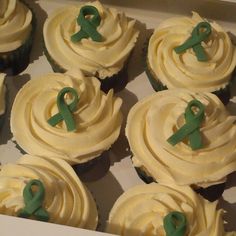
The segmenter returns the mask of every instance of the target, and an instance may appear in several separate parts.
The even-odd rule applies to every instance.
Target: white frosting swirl
[[[114,9],[105,7],[98,1],[91,3],[87,3],[84,5],[91,5],[97,8],[101,17],[101,22],[97,29],[97,31],[103,36],[103,42],[94,42],[91,38],[83,39],[79,42],[75,43],[71,42],[71,36],[79,31],[81,27],[77,24],[76,20],[83,5],[66,6],[54,12],[46,21],[44,27],[44,39],[47,50],[52,58],[63,68],[66,70],[76,69],[80,69],[88,75],[95,75],[102,79],[109,77],[119,72],[123,67],[124,63],[128,57],[137,40],[138,32],[134,27],[135,21],[133,20],[128,20],[124,13],[119,13]]]
[[[28,155],[24,155],[18,160],[17,164],[7,164],[1,167],[0,174],[0,213],[3,214],[16,216],[21,209],[25,207],[23,192],[24,188],[29,181],[33,179],[39,180],[43,183],[45,190],[45,196],[43,204],[43,208],[49,213],[49,222],[94,230],[97,226],[97,221],[98,219],[96,205],[91,195],[84,185],[81,182],[69,164],[62,160],[56,159],[45,159],[41,157],[32,156]]]
[[[175,185],[164,186],[154,183],[148,185],[140,185],[126,191],[115,203],[110,213],[107,228],[107,232],[117,234],[123,236],[162,236],[166,235],[163,225],[163,220],[165,216],[171,212],[176,211],[183,213],[187,219],[187,229],[186,236],[198,236],[202,235],[213,236],[220,236],[224,235],[224,232],[222,216],[223,210],[216,210],[217,202],[211,203],[196,194],[188,187],[174,186]]]
[[[26,40],[28,38],[32,28],[32,13],[24,4],[17,0],[1,0],[0,9],[0,53],[9,52],[14,50],[20,47]]]
[[[120,98],[114,98],[112,89],[106,94],[100,90],[100,83],[95,77],[85,77],[80,73],[76,71],[65,74],[53,73],[31,80],[18,92],[13,105],[11,115],[11,130],[17,142],[26,152],[30,154],[48,157],[56,157],[64,159],[73,164],[86,162],[98,156],[104,151],[110,148],[117,138],[119,134],[122,121],[122,116],[120,109],[122,102]],[[57,100],[57,96],[60,90],[65,87],[71,87],[76,90],[80,98],[77,106],[77,110],[73,113],[73,117],[76,123],[76,132],[68,132],[64,121],[60,122],[57,126],[53,127],[48,124],[47,120],[58,113]],[[69,95],[66,98],[67,103],[71,103]]]
[[[134,155],[134,165],[142,168],[150,175],[160,183],[175,183],[181,185],[189,185],[196,184],[199,186],[205,187],[223,182],[228,174],[236,170],[236,133],[235,116],[230,116],[222,103],[214,94],[208,93],[197,93],[186,90],[175,89],[158,92],[137,103],[131,110],[128,117],[126,132],[129,141],[130,147]],[[201,125],[200,130],[203,141],[203,148],[195,150],[191,149],[187,142],[181,142],[173,146],[167,142],[168,138],[186,123],[184,117],[185,110],[189,102],[194,99],[199,100],[205,107],[205,118]]]
[[[149,43],[147,63],[152,73],[156,79],[169,88],[189,88],[195,91],[213,92],[225,87],[228,83],[231,77],[233,71],[236,65],[236,51],[227,33],[219,25],[214,22],[210,23],[212,28],[212,32],[208,39],[201,43],[208,57],[208,61],[204,62],[198,61],[192,48],[181,54],[177,54],[174,50],[174,48],[182,44],[190,37],[194,27],[200,22],[207,20],[202,18],[197,13],[193,12],[192,18],[184,17],[177,17],[168,19],[161,23],[152,36]]]
[[[5,112],[5,103],[6,105],[5,101],[6,87],[4,84],[5,74],[1,73],[0,74],[0,115],[4,114]]]

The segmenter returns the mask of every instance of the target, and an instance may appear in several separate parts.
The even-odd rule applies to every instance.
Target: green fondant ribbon
[[[44,209],[42,207],[44,199],[45,191],[43,184],[40,180],[35,179],[30,181],[26,184],[26,185],[23,191],[23,194],[25,206],[19,213],[18,216],[24,218],[28,218],[32,216],[33,216],[38,220],[43,221],[47,221],[49,220],[49,216],[48,212]],[[31,187],[36,186],[36,191],[33,191]]]
[[[185,118],[186,124],[182,126],[179,130],[166,140],[170,143],[170,144],[175,145],[180,142],[185,138],[188,136],[189,140],[189,143],[192,149],[195,150],[201,148],[202,148],[202,139],[200,131],[200,126],[205,116],[205,108],[203,104],[199,101],[194,99],[195,100],[193,100],[189,102],[184,114]],[[197,113],[192,110],[193,106],[194,107],[198,109]]]
[[[101,42],[102,40],[103,39],[101,34],[97,31],[97,27],[100,25],[101,19],[101,18],[97,9],[93,6],[88,5],[83,7],[82,7],[80,11],[79,15],[77,18],[77,22],[79,26],[80,24],[80,31],[75,34],[71,36],[71,41],[75,43],[79,41],[84,38],[89,38],[90,36],[92,40],[97,42]],[[90,16],[90,18],[89,18],[85,16]]]
[[[184,214],[180,212],[174,211],[172,212],[171,212],[167,215],[165,217],[163,221],[164,225],[165,233],[166,231],[166,236],[184,236],[186,235],[187,227],[187,220]]]
[[[210,36],[211,32],[211,25],[207,22],[200,22],[193,30],[190,38],[186,40],[183,44],[179,46],[174,49],[177,54],[180,54],[190,48],[193,48],[194,51],[198,60],[201,61],[207,61],[208,59],[203,47],[202,48],[201,42],[204,41]]]
[[[49,119],[48,122],[51,126],[55,126],[59,123],[64,120],[66,124],[68,132],[69,131],[74,131],[76,130],[76,126],[75,121],[74,121],[72,112],[73,112],[76,110],[77,104],[79,100],[78,94],[77,94],[76,90],[70,87],[65,87],[58,93],[57,100],[57,106],[59,111],[60,112],[56,114]],[[66,103],[64,98],[65,94],[69,94],[68,93],[72,94],[74,99],[73,100],[70,104],[68,104]]]

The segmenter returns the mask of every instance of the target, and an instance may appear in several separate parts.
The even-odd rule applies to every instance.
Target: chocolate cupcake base
[[[102,155],[98,157],[96,157],[96,158],[89,161],[85,163],[77,164],[76,164],[72,166],[74,170],[78,175],[83,174],[88,171],[95,167],[97,165],[98,165],[99,162],[103,160],[100,160],[104,157]]]
[[[126,65],[123,69],[116,74],[111,77],[108,77],[104,79],[101,79],[97,77],[100,80],[101,84],[101,90],[105,92],[106,94],[110,89],[114,89],[114,92],[118,92],[123,89],[124,89],[126,85],[128,82],[128,77],[127,68]]]
[[[153,182],[156,182],[152,177],[147,175],[144,171],[139,168],[135,167],[135,169],[138,175],[145,183],[149,184]]]
[[[103,177],[109,170],[110,166],[110,162],[109,155],[108,156],[109,151],[106,151],[94,159],[82,164],[76,164],[72,166],[72,167],[81,180],[85,182],[92,182],[97,180]]]
[[[79,164],[72,164],[70,163],[75,172],[79,175],[83,174],[87,172],[98,165],[99,163],[99,162],[103,161],[102,159],[106,158],[106,152],[103,153],[105,154],[102,154],[99,156],[87,162]],[[28,153],[24,151],[16,141],[14,141],[12,142],[16,145],[14,146],[22,153],[20,154],[24,155]],[[3,114],[1,117],[0,115],[0,123],[2,118],[3,120],[4,115]]]
[[[194,191],[202,196],[206,199],[211,202],[215,201],[221,197],[224,191],[225,187],[225,183],[215,185],[204,188],[196,186],[191,186]],[[159,183],[156,181],[144,171],[141,169],[137,167],[135,167],[135,169],[138,175],[144,182],[148,184],[154,182]]]
[[[116,74],[110,77],[106,77],[105,79],[100,79],[97,75],[93,76],[96,77],[101,83],[101,90],[105,92],[106,94],[110,89],[114,89],[115,92],[117,92],[121,90],[125,87],[128,82],[127,63],[124,64],[127,66],[125,66]],[[66,71],[66,69],[65,69],[56,62],[50,55],[46,48],[45,43],[43,43],[44,51],[44,53],[54,72],[57,73],[65,73]]]
[[[225,183],[220,183],[222,184],[219,184],[207,187],[208,188],[195,188],[193,187],[194,190],[206,199],[211,202],[215,201],[221,197],[224,191],[225,187]]]

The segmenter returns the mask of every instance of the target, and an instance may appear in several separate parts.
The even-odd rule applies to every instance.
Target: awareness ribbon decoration
[[[180,54],[190,48],[193,48],[194,51],[199,62],[200,61],[207,61],[208,59],[203,47],[202,48],[201,42],[207,39],[210,35],[212,31],[211,29],[211,25],[207,22],[200,22],[193,30],[191,34],[191,37],[188,39],[181,45],[175,48],[174,49],[177,54]]]
[[[193,150],[194,150],[202,148],[202,139],[200,131],[200,126],[205,116],[205,108],[203,104],[199,101],[195,99],[189,102],[184,114],[185,118],[186,124],[182,126],[179,130],[167,139],[168,142],[173,146],[180,142],[185,138],[188,136],[190,145],[192,149]],[[196,113],[191,109],[194,107],[198,109]]]
[[[42,207],[44,199],[45,191],[43,184],[40,180],[34,179],[27,183],[23,191],[23,194],[25,206],[19,213],[18,216],[24,218],[28,218],[32,216],[34,216],[37,220],[42,221],[49,221],[49,216],[48,212],[44,209]],[[32,190],[33,185],[37,187],[37,189],[34,193]]]
[[[66,124],[68,132],[69,131],[74,131],[76,130],[76,126],[75,121],[74,121],[72,112],[73,112],[76,110],[77,104],[79,100],[78,94],[77,94],[76,90],[70,87],[65,87],[58,93],[57,100],[57,105],[59,112],[50,118],[47,122],[52,126],[54,126],[64,120]],[[69,104],[66,103],[64,97],[66,93],[69,93],[73,95],[74,100]]]
[[[80,31],[71,36],[71,41],[75,43],[79,41],[84,38],[88,38],[91,37],[93,41],[100,42],[102,41],[102,35],[96,30],[99,25],[100,25],[101,19],[101,18],[97,9],[93,6],[88,5],[81,8],[79,15],[77,18],[77,24],[81,27]],[[93,16],[90,18],[86,18],[86,16]]]
[[[187,221],[186,217],[183,213],[175,211],[171,212],[165,216],[163,221],[164,225],[165,233],[166,231],[166,236],[185,236],[187,229]]]

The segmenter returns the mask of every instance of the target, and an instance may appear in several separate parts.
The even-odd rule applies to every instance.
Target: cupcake
[[[6,74],[0,73],[0,127],[2,126],[4,119],[4,115],[6,108],[6,104],[5,100],[6,94],[6,87],[4,83],[5,75]]]
[[[158,91],[166,88],[170,89],[177,88],[186,88],[198,92],[212,92],[219,96],[224,102],[228,101],[230,96],[229,91],[229,86],[236,63],[236,52],[235,47],[232,43],[229,36],[221,26],[214,22],[210,22],[202,18],[194,11],[192,17],[176,17],[168,19],[162,22],[154,32],[149,41],[146,58],[147,68],[147,74],[154,89]]]
[[[128,115],[126,133],[133,156],[133,163],[136,168],[159,183],[164,184],[188,185],[199,190],[205,190],[209,195],[210,200],[214,200],[222,194],[227,175],[236,170],[236,133],[235,116],[231,116],[217,96],[211,93],[199,93],[190,91],[183,89],[174,89],[170,90],[164,90],[147,97],[133,106]],[[208,193],[216,189],[219,193]]]
[[[26,68],[29,63],[30,52],[32,46],[33,36],[35,29],[35,18],[31,10],[23,1],[15,0],[1,0],[0,17],[0,72],[6,72],[10,74],[18,74]]]
[[[13,137],[17,143],[25,152],[33,155],[42,156],[49,158],[58,158],[66,160],[69,164],[78,164],[87,163],[92,160],[101,155],[104,151],[109,149],[119,136],[122,120],[122,115],[120,111],[122,100],[113,96],[113,91],[111,90],[106,94],[100,90],[100,82],[94,77],[85,77],[78,71],[71,71],[64,74],[56,73],[51,73],[29,81],[22,87],[16,96],[11,113],[10,124]]]
[[[54,159],[46,159],[41,157],[25,155],[20,158],[16,164],[7,164],[2,166],[0,170],[0,214],[15,216],[43,221],[93,230],[95,230],[97,226],[98,217],[96,205],[90,193],[81,182],[71,167],[64,160]]]
[[[224,235],[224,230],[222,217],[223,211],[216,209],[217,205],[217,202],[211,203],[196,194],[188,186],[178,186],[172,185],[166,186],[153,183],[146,185],[139,185],[130,189],[121,195],[115,203],[110,213],[107,225],[107,232],[123,236],[138,236],[146,235],[150,236],[161,235],[171,236],[175,235],[184,236],[195,236],[199,235],[216,236],[220,236]]]
[[[100,79],[103,90],[108,90],[112,87],[115,88],[123,82],[122,80],[127,79],[127,75],[122,78],[125,73],[128,58],[136,42],[138,35],[138,31],[135,27],[135,20],[131,20],[126,17],[124,13],[118,13],[116,9],[104,7],[99,1],[95,1],[81,4],[66,6],[56,11],[49,16],[45,23],[43,32],[45,47],[45,53],[55,72],[64,72],[73,69],[81,69],[86,75],[95,76]]]

